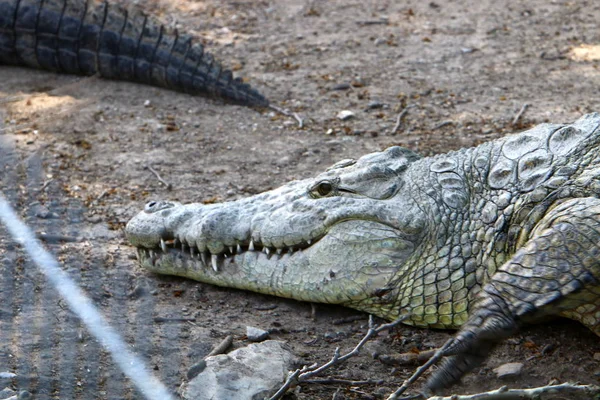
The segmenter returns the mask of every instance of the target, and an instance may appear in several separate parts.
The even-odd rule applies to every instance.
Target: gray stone
[[[342,110],[337,114],[337,118],[340,120],[345,121],[350,119],[354,117],[355,115],[355,113],[349,110]]]
[[[18,396],[18,400],[31,400],[32,398],[32,397],[31,393],[25,390],[21,390],[23,391],[20,391]]]
[[[269,332],[259,328],[248,326],[246,328],[246,334],[249,341],[254,342],[261,342],[267,339],[269,335]]]
[[[211,356],[206,358],[206,366],[197,376],[184,386],[182,393],[184,399],[191,400],[256,400],[268,397],[275,393],[287,378],[289,370],[294,369],[297,364],[297,359],[283,342],[270,340],[238,349],[226,355]]]
[[[0,399],[5,399],[9,398],[13,396],[16,396],[16,392],[10,388],[8,387],[7,387],[0,391]]]
[[[520,376],[522,372],[523,367],[523,363],[508,363],[500,366],[494,369],[494,371],[499,379],[511,379]]]

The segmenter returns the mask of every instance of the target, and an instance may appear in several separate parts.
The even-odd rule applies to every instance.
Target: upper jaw
[[[270,242],[256,233],[252,234],[251,221],[245,221],[236,214],[236,207],[224,208],[222,204],[209,205],[195,204],[182,205],[176,202],[149,202],[144,209],[129,221],[125,229],[126,236],[132,245],[149,250],[167,252],[171,248],[181,248],[183,252],[189,252],[192,256],[196,254],[209,257],[215,255],[228,257],[247,251],[262,251],[268,255],[275,254],[291,253],[308,247],[322,236],[320,230],[313,231],[311,236],[305,238],[299,237],[291,241]],[[230,207],[234,203],[227,203]]]

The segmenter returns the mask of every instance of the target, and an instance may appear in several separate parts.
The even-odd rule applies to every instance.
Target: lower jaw
[[[274,254],[268,255],[264,253],[247,251],[240,254],[229,256],[220,255],[214,260],[207,258],[203,261],[199,255],[192,257],[170,249],[167,253],[161,253],[151,257],[147,250],[138,250],[138,258],[142,267],[154,273],[172,275],[189,278],[194,280],[219,286],[241,289],[285,297],[297,297],[294,291],[293,296],[280,288],[285,288],[284,279],[289,266],[303,264],[305,258],[299,251],[292,254]]]

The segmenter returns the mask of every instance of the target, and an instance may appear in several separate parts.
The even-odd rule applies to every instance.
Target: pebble
[[[355,115],[355,113],[349,110],[342,110],[337,114],[337,118],[340,120],[345,121],[350,119],[354,117]]]
[[[149,291],[147,285],[141,284],[137,284],[131,291],[128,296],[132,299],[138,299],[143,297],[147,295]]]
[[[11,379],[16,377],[17,375],[13,373],[9,372],[0,372],[0,378],[7,379]]]
[[[339,83],[341,84],[337,84],[332,87],[331,90],[336,91],[347,90],[351,88],[351,84],[349,83]]]
[[[254,342],[261,342],[267,339],[269,335],[269,332],[255,327],[247,326],[246,329],[246,335],[249,341]]]
[[[33,399],[33,397],[30,392],[26,391],[27,390],[23,390],[21,391],[20,391],[18,396],[17,399],[20,400],[29,400]]]
[[[520,376],[522,372],[523,367],[523,363],[508,363],[502,365],[498,367],[493,370],[496,374],[497,378],[502,379],[511,379]]]
[[[151,105],[151,101],[149,100],[145,100],[144,105],[144,107],[150,107]]]
[[[367,106],[367,110],[383,108],[384,104],[378,101],[370,101]]]
[[[16,396],[16,392],[8,387],[0,391],[0,399],[6,399],[12,396]]]

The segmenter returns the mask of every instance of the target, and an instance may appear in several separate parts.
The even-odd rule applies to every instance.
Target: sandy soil
[[[47,244],[53,251],[172,390],[178,387],[187,369],[229,333],[235,336],[234,346],[245,346],[245,325],[270,329],[272,338],[287,341],[307,363],[327,361],[336,346],[349,351],[366,332],[367,316],[355,311],[320,305],[313,321],[309,304],[210,286],[180,279],[151,275],[138,267],[121,231],[125,223],[150,199],[173,199],[185,202],[230,200],[267,190],[292,179],[311,176],[337,161],[400,144],[427,156],[473,145],[546,121],[569,122],[598,108],[600,80],[600,3],[589,1],[493,1],[345,1],[151,0],[144,6],[169,24],[205,37],[213,53],[271,99],[274,104],[294,110],[306,120],[301,130],[293,118],[135,84],[64,76],[20,68],[0,67],[0,187],[36,231],[63,235],[72,241]],[[14,272],[0,280],[0,293],[7,302],[0,309],[0,329],[7,335],[0,342],[0,367],[5,363],[22,378],[9,384],[27,388],[41,398],[136,398],[140,395],[131,388],[34,269],[2,234],[0,238],[0,261]],[[512,387],[543,385],[552,379],[598,384],[600,347],[597,337],[576,323],[560,321],[526,329],[499,347],[481,369],[469,375],[453,392],[464,393],[493,389],[507,383]],[[452,334],[402,327],[391,334],[381,334],[362,355],[330,373],[348,379],[381,379],[383,384],[362,386],[302,385],[299,399],[330,399],[341,386],[336,399],[373,399],[393,391],[412,371],[413,367],[390,368],[369,357],[374,348],[392,353],[426,349],[440,345]],[[499,381],[491,370],[506,362],[524,362],[523,375],[509,382]],[[396,134],[391,134],[397,115],[408,105],[412,105]],[[342,122],[335,117],[342,109],[354,112],[355,118]],[[336,326],[332,321],[351,315],[363,318]],[[189,318],[188,322],[157,323],[156,318]],[[169,191],[147,167],[155,169],[173,188]],[[525,104],[529,105],[515,125],[512,121]],[[72,352],[70,360],[54,347]]]

